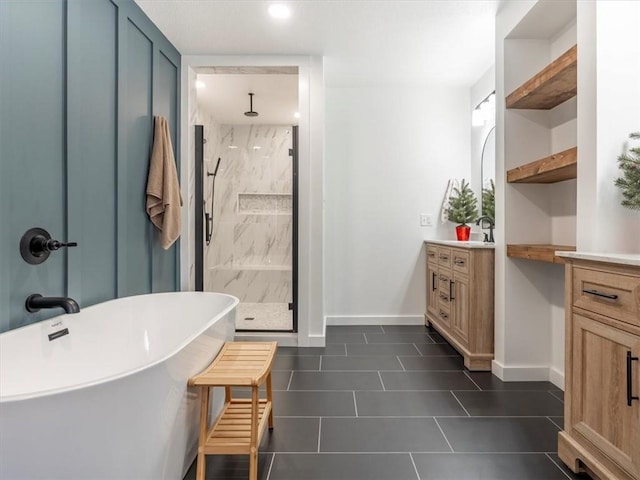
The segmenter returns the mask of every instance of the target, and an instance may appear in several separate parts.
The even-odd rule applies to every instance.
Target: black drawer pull
[[[432,272],[432,291],[436,291],[436,273],[434,272]]]
[[[449,316],[445,313],[441,311],[440,313],[440,317],[444,319],[447,319],[448,317]]]
[[[445,255],[441,255],[439,256],[440,260],[442,260],[446,261],[450,258],[449,257]]]
[[[455,282],[451,281],[449,283],[449,296],[451,301],[455,300],[454,293],[455,290],[454,285]]]
[[[463,260],[455,260],[454,264],[455,263],[457,265],[465,265],[466,262]]]
[[[626,357],[626,376],[627,398],[627,405],[632,407],[632,400],[640,400],[640,396],[633,396],[632,391],[632,361],[638,361],[640,357],[633,357],[629,350]]]
[[[583,293],[592,295],[609,299],[614,300],[618,299],[618,295],[612,294],[607,294],[600,292],[596,290],[588,289],[583,289],[582,291]]]
[[[448,298],[445,294],[441,293],[440,294],[440,298],[446,301],[449,301],[449,296]]]
[[[435,257],[435,253],[431,252],[429,252],[428,255],[430,257]]]
[[[445,282],[449,280],[448,277],[444,276],[445,275],[440,275],[440,280]]]

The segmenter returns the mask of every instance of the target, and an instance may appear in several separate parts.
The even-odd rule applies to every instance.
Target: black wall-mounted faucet
[[[25,306],[26,310],[32,313],[39,311],[40,309],[59,308],[63,308],[67,314],[78,313],[80,309],[79,305],[74,299],[66,297],[44,297],[39,294],[32,294],[26,299]]]

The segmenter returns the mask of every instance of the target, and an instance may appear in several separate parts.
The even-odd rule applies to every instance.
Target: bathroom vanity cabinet
[[[491,362],[493,358],[494,332],[494,252],[493,245],[480,242],[425,241],[427,263],[426,261],[427,282],[425,324],[434,328],[464,357],[464,364],[470,370],[491,370]]]
[[[566,258],[565,310],[566,314],[565,397],[565,428],[559,435],[558,449],[560,458],[575,472],[587,470],[602,480],[640,480],[640,372],[640,269],[640,256],[636,255],[637,259],[619,263],[614,259],[581,258],[576,257]]]

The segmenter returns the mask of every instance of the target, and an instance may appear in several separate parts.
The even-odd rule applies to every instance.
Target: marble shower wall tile
[[[182,183],[186,178],[188,195],[186,202],[188,208],[187,212],[194,212],[195,204],[195,164],[194,135],[188,135],[188,150],[186,176],[182,176]],[[188,275],[189,288],[195,287],[195,223],[193,215],[189,215],[186,221],[187,227],[187,239],[182,238],[182,241],[187,241]],[[198,121],[198,106],[197,102],[189,102],[189,117],[188,122],[189,128],[189,132],[194,132],[194,128]],[[190,70],[189,77],[189,98],[195,99],[197,94],[195,86],[195,73]]]
[[[291,301],[292,290],[291,285],[291,270],[283,270],[233,269],[217,268],[208,270],[205,281],[205,286],[208,291],[224,292],[238,297],[241,302],[260,303],[287,303]]]

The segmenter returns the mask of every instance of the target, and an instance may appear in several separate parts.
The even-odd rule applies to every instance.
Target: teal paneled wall
[[[44,0],[40,1],[0,0],[0,332],[59,314],[61,310],[28,314],[23,302],[30,293],[74,297],[83,307],[117,297],[178,289],[178,245],[163,251],[145,212],[145,191],[154,115],[166,115],[171,126],[174,151],[178,159],[179,91],[179,53],[131,0]],[[79,242],[79,247],[53,253],[43,265],[31,266],[21,259],[18,246],[23,232],[36,225],[47,229],[57,239]]]

